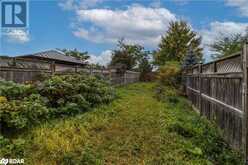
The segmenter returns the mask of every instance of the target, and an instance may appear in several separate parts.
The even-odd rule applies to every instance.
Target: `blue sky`
[[[207,45],[213,42],[218,36],[234,33],[244,33],[248,22],[248,0],[166,0],[162,1],[154,0],[131,0],[43,0],[30,0],[29,9],[29,35],[23,31],[12,31],[16,35],[2,36],[0,50],[0,55],[8,55],[12,56],[37,52],[49,49],[60,48],[76,48],[82,51],[88,51],[92,57],[90,62],[97,62],[105,65],[110,60],[111,50],[115,48],[116,42],[119,38],[124,37],[127,42],[140,44],[144,45],[146,49],[152,50],[157,48],[160,38],[165,32],[170,21],[182,19],[186,20],[198,34],[202,36],[202,45],[204,48],[204,56],[208,61],[211,53]]]

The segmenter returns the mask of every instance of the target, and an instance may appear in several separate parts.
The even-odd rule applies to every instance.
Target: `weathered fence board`
[[[247,68],[248,64],[247,60],[248,52],[248,47],[246,43],[242,51],[228,57],[205,64],[201,64],[188,68],[183,71],[184,83],[186,91],[186,95],[196,109],[204,116],[210,120],[215,121],[219,127],[223,130],[223,134],[225,139],[232,147],[240,150],[244,152],[246,159],[248,155],[248,131],[247,133],[248,124],[247,120],[248,114],[247,103],[248,99],[247,94]]]
[[[59,64],[51,63],[45,61],[30,59],[17,58],[5,57],[0,57],[0,80],[3,79],[3,80],[12,81],[19,83],[23,83],[37,80],[38,77],[42,74],[64,73],[65,72],[84,72],[93,75],[97,75],[102,77],[107,80],[108,80],[113,84],[118,85],[122,85],[132,83],[139,81],[140,72],[127,71],[123,73],[119,73],[116,69],[99,69],[80,67],[79,66]]]

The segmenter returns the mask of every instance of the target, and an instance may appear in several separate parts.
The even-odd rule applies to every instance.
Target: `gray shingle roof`
[[[19,56],[20,57],[31,57],[33,56],[42,58],[47,59],[53,60],[57,61],[56,60],[60,61],[73,63],[80,64],[85,64],[84,62],[75,58],[70,56],[66,56],[63,52],[56,50],[47,50],[49,51],[45,51],[32,54]]]

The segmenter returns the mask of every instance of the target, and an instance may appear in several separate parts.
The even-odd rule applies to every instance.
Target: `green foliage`
[[[115,97],[114,90],[104,81],[95,77],[90,76],[86,75],[75,74],[73,75],[69,75],[53,76],[49,78],[43,82],[34,86],[17,84],[9,82],[0,82],[4,85],[1,87],[0,92],[2,95],[0,98],[0,115],[1,113],[0,121],[3,129],[21,129],[26,128],[41,121],[46,120],[50,118],[60,117],[62,115],[67,115],[71,116],[87,110],[91,107],[97,106],[97,105],[111,102]],[[35,91],[36,94],[31,94],[31,91]]]
[[[165,65],[161,66],[160,67],[157,74],[157,78],[159,82],[159,83],[162,87],[163,85],[172,86],[176,87],[179,83],[179,79],[181,68],[180,70],[180,65],[179,63],[175,61],[170,61],[172,62],[167,62]]]
[[[15,134],[18,130],[22,130],[28,128],[45,120],[48,120],[52,118],[58,118],[64,116],[72,116],[88,110],[92,107],[105,103],[108,103],[115,98],[115,93],[108,83],[98,78],[88,75],[75,74],[71,75],[59,75],[53,76],[38,84],[32,86],[30,85],[22,85],[9,82],[1,82],[0,95],[0,117],[1,133],[6,134]],[[24,142],[21,140],[11,140],[0,136],[0,141],[1,155],[11,156],[11,154],[19,156],[24,152],[23,148]]]
[[[115,97],[114,92],[112,88],[110,88],[109,84],[105,82],[105,81],[98,78],[92,76],[75,74],[76,75],[70,75],[54,76],[47,80],[46,80],[41,84],[38,87],[40,94],[48,98],[51,107],[57,107],[62,106],[68,102],[70,102],[77,103],[83,107],[85,105],[95,106],[99,104],[105,103],[109,103]]]
[[[157,101],[154,97],[154,90],[155,84],[149,83],[137,83],[127,86],[118,88],[117,92],[120,98],[107,105],[97,107],[95,110],[78,116],[61,120],[54,120],[39,127],[36,127],[24,137],[26,141],[30,140],[25,150],[25,160],[27,164],[58,164],[121,164],[148,164],[161,165],[165,164],[172,165],[223,165],[232,164],[239,165],[241,161],[240,157],[228,147],[224,150],[226,143],[218,141],[219,147],[216,147],[216,141],[208,138],[220,135],[214,125],[204,119],[199,117],[191,108],[190,104],[183,98],[176,95],[175,90],[167,88],[171,95],[177,97],[177,103],[170,102],[167,97],[164,101]],[[213,147],[220,151],[217,152],[211,148]],[[211,153],[216,156],[213,160]],[[209,129],[211,136],[207,135]],[[206,153],[207,147],[208,144],[209,149]]]
[[[150,60],[149,57],[150,53],[146,53],[141,57],[140,57],[138,61],[139,61],[138,70],[140,73],[140,80],[143,81],[149,81],[149,77],[150,79],[149,75],[152,71],[153,67],[151,62],[148,60]]]
[[[76,49],[71,50],[67,49],[62,49],[61,51],[65,53],[65,55],[74,57],[78,59],[78,60],[85,61],[89,59],[90,57],[88,54],[88,52],[81,52]]]
[[[193,50],[190,48],[187,53],[183,62],[182,66],[183,68],[187,67],[192,66],[198,63],[199,61],[195,55],[194,54]]]
[[[186,100],[182,99],[183,98],[178,97],[178,101],[176,104],[171,102],[167,97],[162,101],[168,103],[168,108],[171,109],[171,112],[175,117],[172,123],[167,127],[168,131],[172,133],[176,133],[179,137],[183,139],[183,149],[185,153],[191,157],[196,157],[207,159],[216,164],[242,164],[242,159],[240,155],[236,152],[232,150],[230,146],[226,143],[222,136],[221,132],[215,124],[209,121],[205,118],[200,116],[194,112]]]
[[[167,62],[165,65],[161,66],[160,67],[157,73],[156,77],[158,81],[157,82],[155,90],[156,94],[155,95],[158,100],[167,100],[171,103],[175,104],[178,103],[178,96],[179,94],[178,89],[180,86],[181,76],[180,78],[181,68],[179,62],[173,61],[169,61],[171,62]]]
[[[46,108],[46,103],[45,98],[42,97],[38,94],[33,94],[27,97],[26,97],[22,100],[12,100],[7,102],[1,103],[0,104],[1,120],[1,124],[4,130],[9,128],[14,129],[21,129],[32,125],[36,123],[38,123],[43,119],[47,119],[49,111],[47,107]]]
[[[77,164],[90,165],[99,165],[103,164],[102,160],[101,159],[102,156],[98,154],[92,152],[91,149],[90,149],[86,147],[81,153],[76,153],[78,154],[72,153],[67,153],[64,155],[63,156],[60,162],[60,164],[65,165],[73,165]]]
[[[24,155],[23,156],[25,144],[25,140],[21,139],[22,138],[15,139],[11,141],[11,140],[0,135],[0,156],[3,157],[23,157]]]
[[[238,52],[242,50],[243,42],[243,38],[241,34],[231,34],[228,36],[220,37],[212,44],[210,46],[212,50],[212,51],[217,52],[211,56],[213,57],[211,58],[218,59],[227,56],[228,56],[234,53]]]
[[[127,70],[131,70],[137,63],[137,59],[140,54],[143,50],[144,49],[142,46],[138,45],[133,45],[124,43],[124,39],[120,40],[119,40],[117,45],[117,49],[113,51],[110,66],[121,67],[122,67]]]
[[[144,47],[140,46],[142,45],[134,44],[126,44],[124,41],[124,39],[118,41],[117,49],[113,51],[110,66],[112,66],[126,70],[131,70],[135,69],[141,72],[141,74],[145,74],[144,75],[149,72],[151,72],[152,68],[151,62],[149,60],[151,54],[149,51],[145,51]]]
[[[161,41],[159,45],[159,49],[154,55],[155,63],[159,65],[163,65],[168,61],[177,61],[181,63],[183,63],[183,61],[190,47],[191,47],[196,57],[198,62],[202,60],[202,48],[200,47],[201,43],[201,38],[197,36],[197,35],[186,22],[182,21],[176,21],[170,23],[169,28],[164,36],[163,36]]]
[[[37,93],[36,88],[35,90],[34,86],[30,85],[17,84],[13,82],[5,81],[0,81],[0,96],[3,96],[7,98],[8,99],[20,99],[25,97],[31,94]]]

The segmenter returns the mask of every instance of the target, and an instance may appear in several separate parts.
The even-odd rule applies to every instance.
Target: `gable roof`
[[[24,57],[37,57],[39,58],[52,60],[57,61],[73,63],[83,65],[81,64],[86,64],[83,61],[71,56],[66,56],[65,53],[62,52],[57,50],[50,50],[46,51],[40,52],[37,53],[25,55],[19,56],[18,57],[26,58]]]

